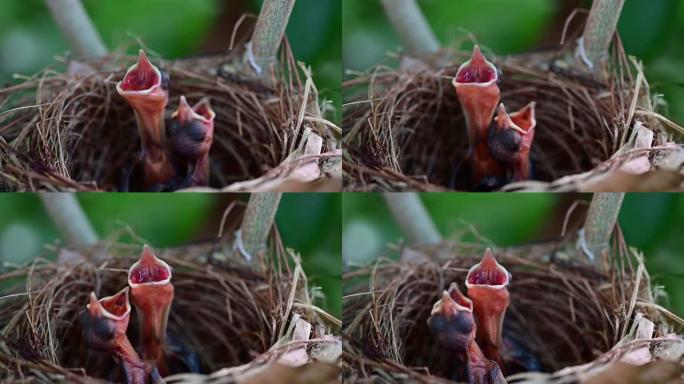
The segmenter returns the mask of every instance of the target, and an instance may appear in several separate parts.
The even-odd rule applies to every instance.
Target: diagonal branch
[[[258,75],[263,76],[267,71],[268,67],[272,66],[276,61],[276,57],[287,27],[290,16],[296,0],[265,0],[262,6],[252,37],[251,41],[248,46],[247,59],[253,71]]]
[[[383,6],[387,15],[408,52],[415,55],[430,54],[437,52],[440,48],[440,44],[422,12],[418,6],[415,0],[381,0]]]
[[[426,245],[437,244],[441,242],[441,236],[419,197],[416,193],[406,192],[402,193],[384,193],[383,196],[395,220],[403,232],[407,237],[411,244],[421,244]]]
[[[601,261],[597,256],[609,248],[611,236],[616,225],[622,202],[624,198],[624,193],[606,192],[595,193],[592,198],[583,230],[585,251],[590,259],[597,264]]]
[[[587,21],[581,42],[579,54],[586,66],[590,69],[595,71],[598,70],[600,61],[607,57],[607,52],[616,29],[620,14],[624,4],[624,0],[594,0]]]
[[[60,30],[64,37],[68,42],[72,50],[77,58],[97,57],[101,57],[107,54],[107,49],[91,20],[80,1],[81,0],[44,0]]]
[[[272,227],[282,193],[268,192],[263,192],[259,193],[251,193],[240,230],[242,241],[242,245],[246,254],[244,255],[250,262],[252,257],[256,255],[266,247],[267,238]]]
[[[70,245],[78,247],[83,246],[92,246],[98,242],[98,237],[84,212],[74,194],[70,193],[40,193],[39,196],[55,226]]]

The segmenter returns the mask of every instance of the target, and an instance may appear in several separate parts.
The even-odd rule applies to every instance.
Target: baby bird
[[[428,321],[428,326],[440,346],[456,354],[459,364],[465,363],[466,369],[465,377],[468,384],[505,384],[506,382],[497,363],[486,358],[476,342],[477,327],[473,314],[473,302],[459,291],[458,287],[455,283],[450,286],[449,290],[442,293],[442,298],[435,303]]]
[[[491,157],[505,169],[508,181],[515,182],[530,179],[531,167],[529,155],[534,138],[536,124],[535,113],[535,102],[531,102],[516,113],[507,114],[504,104],[500,104],[498,113],[489,128],[488,143],[488,149]]]
[[[146,190],[155,184],[169,180],[173,175],[174,170],[166,151],[166,140],[164,114],[168,99],[169,76],[151,63],[144,51],[140,49],[138,62],[129,68],[124,77],[116,86],[117,92],[124,97],[135,113],[136,121],[142,145],[142,173],[140,190]]]
[[[474,184],[478,184],[485,176],[501,176],[503,172],[499,164],[492,159],[487,149],[488,128],[500,99],[500,93],[498,82],[500,77],[497,68],[482,55],[479,46],[475,45],[471,58],[460,66],[452,82],[463,110],[466,122],[469,144],[469,150],[468,154],[472,169]]]
[[[173,114],[167,130],[167,140],[169,144],[169,150],[176,174],[175,189],[196,186],[209,186],[209,153],[213,140],[214,122],[215,114],[210,105],[208,99],[204,98],[193,107],[189,105],[185,97],[181,96],[179,106]]]
[[[154,366],[144,363],[131,344],[126,335],[131,309],[129,298],[129,289],[125,288],[115,295],[98,300],[93,291],[90,295],[86,310],[82,311],[79,317],[82,335],[85,343],[90,349],[111,353],[122,368],[127,384],[145,384],[151,382],[155,383],[160,381],[159,374]]]

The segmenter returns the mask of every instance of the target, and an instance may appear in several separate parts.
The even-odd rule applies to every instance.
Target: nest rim
[[[218,370],[227,381],[256,374],[291,351],[304,347],[309,348],[336,342],[333,335],[339,327],[334,317],[314,305],[308,293],[307,280],[295,253],[275,244],[254,264],[246,264],[236,253],[224,251],[225,241],[213,242],[157,250],[157,256],[174,267],[173,280],[175,295],[169,320],[169,332],[198,355],[203,373],[193,374],[196,381],[210,380]],[[117,369],[107,354],[91,351],[80,342],[78,314],[85,306],[90,291],[101,297],[117,291],[127,284],[127,266],[138,260],[141,246],[107,241],[89,249],[73,249],[56,246],[47,254],[57,253],[73,260],[66,264],[41,258],[26,266],[14,268],[0,274],[0,282],[3,286],[5,304],[0,312],[2,331],[0,335],[0,366],[4,367],[0,378],[19,380],[48,376],[57,381],[66,379],[87,383],[100,383],[107,378],[103,372],[109,369]],[[286,341],[300,319],[312,325],[312,339]],[[127,333],[132,343],[137,344],[137,312],[134,308]],[[27,283],[14,287],[11,283],[26,277]],[[164,378],[172,381],[184,378],[183,373]],[[104,252],[109,256],[107,260],[93,261]],[[212,307],[217,310],[213,316],[203,318],[200,314],[209,315]],[[71,259],[75,255],[92,259]],[[47,292],[37,287],[53,287]],[[65,287],[55,286],[56,282],[63,282]],[[102,359],[110,361],[105,366]]]
[[[395,382],[454,383],[441,375],[445,371],[444,360],[435,359],[435,351],[425,355],[430,348],[415,345],[431,345],[426,321],[433,304],[453,280],[463,288],[463,280],[472,262],[478,262],[489,245],[447,241],[435,246],[409,246],[401,245],[393,250],[402,255],[401,261],[383,257],[371,265],[348,271],[343,277],[343,281],[355,281],[351,289],[344,292],[343,337],[344,341],[343,376],[351,382]],[[529,316],[524,307],[516,308],[515,299],[523,292],[521,282],[530,279],[520,271],[543,271],[536,277],[548,275],[562,278],[563,285],[557,295],[571,297],[567,289],[576,291],[584,285],[596,289],[595,297],[608,304],[594,314],[597,319],[604,318],[606,337],[585,350],[584,359],[568,362],[573,364],[542,365],[546,370],[532,379],[557,378],[605,366],[634,349],[632,345],[621,345],[636,324],[635,317],[646,316],[661,330],[684,325],[666,318],[664,314],[648,306],[641,306],[638,310],[627,305],[633,298],[653,302],[651,282],[640,255],[633,250],[628,250],[621,238],[614,240],[614,251],[609,257],[609,269],[605,272],[597,271],[593,265],[566,258],[576,254],[575,238],[527,246],[497,247],[495,253],[499,262],[513,274],[510,290],[512,302],[505,321],[511,322],[512,312],[521,321]],[[539,338],[544,332],[534,331],[532,343],[549,339],[549,335]],[[527,373],[520,373],[507,378],[525,381]],[[647,344],[665,340],[655,336],[649,340],[640,340]],[[551,358],[547,355],[539,356],[540,350],[532,348],[542,362]],[[567,335],[557,334],[562,343],[569,342]],[[549,294],[537,287],[538,295],[543,296]],[[570,304],[564,310],[570,319]],[[607,286],[613,291],[604,296]],[[425,276],[431,276],[435,281],[427,281]],[[582,301],[575,302],[577,309]]]
[[[66,58],[15,85],[0,89],[0,97],[4,111],[0,118],[0,190],[42,190],[87,191],[118,190],[120,183],[120,168],[133,161],[140,147],[132,110],[116,92],[115,87],[131,64],[136,63],[135,56],[114,52],[103,58],[80,61]],[[167,61],[153,56],[152,61],[171,76],[169,98],[165,118],[169,117],[178,104],[179,96],[184,95],[192,102],[208,96],[216,113],[213,145],[210,152],[210,186],[213,190],[235,188],[241,190],[257,189],[259,180],[286,179],[292,175],[302,163],[313,163],[323,169],[326,162],[339,157],[339,128],[326,118],[326,104],[321,104],[310,70],[294,58],[288,43],[284,40],[277,64],[261,79],[239,70],[242,60],[242,49],[234,49],[225,54],[212,55]],[[318,153],[304,150],[314,135],[321,141]],[[317,179],[327,178],[323,172]]]
[[[566,67],[573,48],[570,44],[545,51],[505,56],[487,56],[503,73],[501,100],[510,112],[536,100],[538,121],[531,157],[537,166],[537,176],[532,180],[505,184],[501,191],[596,191],[607,187],[599,183],[603,177],[632,174],[620,167],[635,158],[644,157],[654,166],[648,174],[663,181],[657,188],[684,190],[680,169],[665,167],[651,159],[661,153],[671,153],[684,149],[684,145],[673,141],[684,129],[652,111],[649,88],[638,62],[627,57],[617,36],[611,47],[611,58],[602,78]],[[418,57],[397,54],[394,65],[380,64],[364,72],[354,73],[343,82],[343,103],[344,191],[430,191],[472,190],[474,186],[468,178],[467,142],[461,108],[451,83],[461,63],[470,57],[470,53],[457,48],[445,48],[434,55]],[[638,148],[634,142],[638,130],[646,127],[656,134],[651,148]],[[636,108],[636,100],[649,99],[645,107]],[[649,188],[633,181],[635,190]]]

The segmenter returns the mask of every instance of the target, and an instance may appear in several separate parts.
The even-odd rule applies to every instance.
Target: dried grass
[[[53,66],[12,86],[0,89],[0,190],[21,191],[54,190],[73,190],[77,191],[116,190],[122,175],[122,169],[132,162],[140,147],[133,113],[123,98],[116,93],[115,86],[136,58],[119,54],[113,54],[101,60],[84,62],[61,60]],[[184,95],[192,102],[208,95],[216,112],[214,140],[210,155],[210,187],[223,188],[236,182],[256,179],[271,171],[271,178],[285,179],[297,169],[292,166],[281,169],[304,154],[304,148],[312,133],[323,139],[314,164],[324,169],[323,178],[328,178],[323,163],[339,158],[339,128],[325,118],[329,104],[319,104],[319,97],[309,71],[293,57],[289,45],[285,41],[276,70],[263,80],[244,75],[238,68],[242,62],[243,49],[230,50],[228,54],[171,61],[152,58],[171,78],[169,115],[177,106],[180,95]],[[258,190],[256,185],[248,185],[246,190]],[[281,171],[273,177],[273,169]]]
[[[168,382],[213,382],[232,383],[258,373],[267,368],[269,363],[294,350],[323,349],[340,341],[330,336],[331,330],[339,328],[339,320],[313,305],[306,278],[295,254],[284,249],[276,232],[272,240],[270,249],[254,264],[246,264],[225,240],[157,251],[158,255],[174,268],[173,282],[175,293],[169,323],[169,332],[199,355],[203,374],[216,372],[211,375],[179,375],[166,378]],[[97,262],[59,263],[40,258],[25,267],[8,269],[0,275],[0,382],[29,382],[34,383],[61,382],[98,383],[112,379],[112,372],[118,371],[110,357],[86,348],[81,341],[78,313],[84,309],[88,294],[94,290],[99,298],[117,291],[127,284],[127,269],[139,256],[141,246],[104,242],[94,249],[70,250],[57,247],[47,253],[61,258],[94,260],[104,254],[106,258]],[[310,339],[298,340],[291,335],[300,319],[313,325]],[[132,341],[137,340],[137,319],[131,318],[128,335]]]
[[[611,59],[601,76],[594,77],[573,68],[572,48],[569,44],[553,50],[506,57],[487,55],[503,73],[501,84],[501,99],[510,111],[519,108],[534,99],[537,103],[537,128],[531,158],[536,169],[535,181],[505,186],[505,190],[599,190],[597,182],[629,160],[645,155],[652,160],[659,153],[682,152],[682,147],[672,143],[682,137],[683,129],[655,112],[648,85],[638,62],[628,59],[617,36],[612,47]],[[365,73],[356,74],[342,84],[345,97],[343,127],[344,163],[344,189],[348,191],[429,191],[473,189],[466,157],[467,145],[465,122],[456,94],[451,84],[459,65],[469,57],[469,53],[446,49],[434,56],[418,58],[402,57],[398,69],[380,65]],[[634,128],[638,121],[656,134],[654,142],[638,154],[634,149]],[[644,171],[666,168],[668,173],[679,173],[683,160],[669,166],[651,161],[652,168]],[[684,189],[684,176],[680,174],[661,189]]]
[[[574,238],[529,246],[495,250],[497,258],[513,275],[510,287],[511,303],[506,318],[505,333],[523,344],[539,358],[544,373],[522,374],[507,378],[509,382],[529,380],[532,376],[540,383],[572,382],[583,374],[603,369],[610,363],[643,346],[652,347],[670,336],[675,324],[681,331],[684,320],[666,321],[667,311],[660,311],[655,303],[663,299],[660,291],[653,287],[640,255],[626,246],[621,236],[613,241],[613,250],[601,267],[590,264],[574,245]],[[437,346],[427,327],[427,319],[433,304],[452,282],[459,282],[462,289],[468,268],[480,259],[486,246],[448,242],[435,247],[401,247],[399,252],[404,263],[383,259],[370,266],[351,271],[344,276],[345,291],[343,325],[344,348],[343,372],[346,383],[449,383],[455,368],[453,359]],[[655,324],[656,334],[634,338],[635,329],[645,319]]]

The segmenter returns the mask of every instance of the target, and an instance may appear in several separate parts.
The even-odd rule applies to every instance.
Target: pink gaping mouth
[[[211,120],[214,118],[215,114],[213,110],[211,108],[206,99],[204,99],[199,103],[195,106],[194,111],[205,119],[207,120]]]
[[[128,287],[113,296],[104,298],[99,301],[103,308],[109,313],[117,317],[121,317],[127,314],[130,310],[130,306],[128,296]]]
[[[454,82],[465,84],[468,83],[488,83],[496,81],[498,77],[497,71],[494,65],[488,61],[486,59],[481,53],[479,46],[475,45],[471,58],[459,68]]]
[[[536,125],[535,111],[535,107],[536,103],[535,104],[534,100],[518,111],[510,115],[511,120],[515,125],[519,127],[525,131],[528,131]]]
[[[124,91],[145,91],[157,86],[161,85],[161,75],[158,69],[152,65],[143,50],[139,50],[139,56],[138,63],[130,68],[125,75],[120,87]]]
[[[94,292],[91,292],[87,306],[87,308],[93,318],[107,318],[118,321],[123,321],[126,325],[128,322],[127,318],[131,310],[128,293],[130,288],[126,287],[114,295],[108,297],[104,297],[98,300],[96,297]]]
[[[143,253],[141,259],[132,266],[129,270],[129,283],[134,285],[141,284],[167,283],[171,277],[171,267],[163,261],[157,258],[149,247],[145,245],[143,249]]]
[[[479,285],[504,286],[508,284],[509,280],[509,274],[495,259],[490,249],[487,249],[481,262],[471,268],[467,277],[467,285]]]
[[[216,113],[211,108],[208,99],[204,98],[193,107],[190,106],[185,96],[181,96],[178,108],[172,115],[172,118],[177,119],[182,124],[186,124],[196,118],[206,125],[212,123]]]

